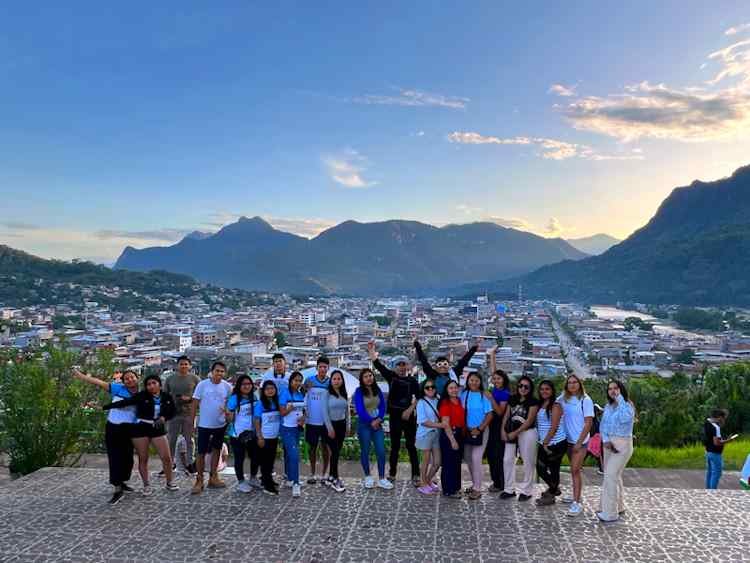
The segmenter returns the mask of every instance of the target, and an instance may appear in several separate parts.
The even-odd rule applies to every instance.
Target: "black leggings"
[[[505,444],[501,438],[501,434],[502,418],[494,414],[489,427],[489,435],[486,450],[486,455],[489,467],[492,483],[496,489],[504,490],[504,472],[503,463]]]
[[[131,433],[132,425],[127,423],[119,424],[114,424],[107,421],[105,429],[105,443],[107,452],[109,467],[109,479],[111,484],[118,487],[129,480],[131,476],[134,464],[133,457],[134,450]]]
[[[244,472],[244,461],[246,456],[250,459],[251,471],[251,477],[255,478],[257,476],[260,463],[258,447],[255,438],[243,444],[238,438],[232,437],[230,440],[233,452],[235,473],[238,481],[244,481],[245,477]]]
[[[339,478],[338,466],[341,450],[343,446],[346,434],[346,420],[331,421],[335,434],[335,438],[330,438],[330,436],[326,435],[326,443],[329,447],[331,452],[329,474],[331,478],[335,479]]]
[[[395,410],[389,410],[390,438],[390,448],[389,473],[391,477],[395,477],[397,473],[398,462],[401,443],[401,436],[403,431],[405,439],[406,448],[408,452],[411,468],[412,477],[419,477],[420,473],[419,459],[415,443],[417,425],[415,416],[413,414],[406,422],[402,418],[403,411]]]
[[[272,476],[276,455],[278,442],[278,438],[268,438],[264,440],[264,445],[261,449],[259,446],[260,460],[261,478],[263,486],[271,486],[274,484]]]
[[[559,489],[560,481],[560,470],[561,462],[567,451],[568,443],[564,440],[558,443],[548,446],[549,452],[548,454],[540,444],[538,448],[537,463],[537,471],[539,476],[547,485],[551,491],[555,491]]]

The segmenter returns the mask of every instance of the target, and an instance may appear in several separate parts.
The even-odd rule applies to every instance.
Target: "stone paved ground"
[[[160,487],[150,499],[134,493],[113,508],[105,504],[110,492],[104,470],[48,468],[0,487],[0,561],[148,561],[161,562],[246,561],[597,561],[750,561],[750,496],[743,491],[635,488],[627,489],[628,513],[623,522],[605,525],[597,523],[592,511],[598,502],[598,486],[586,489],[586,514],[576,519],[565,517],[562,505],[540,509],[529,503],[501,500],[488,494],[476,502],[420,496],[406,481],[399,481],[394,491],[364,490],[351,480],[347,492],[338,494],[319,486],[303,488],[303,498],[292,499],[287,489],[277,498],[262,494],[241,495],[230,488],[191,497],[184,479],[180,492],[171,493]]]

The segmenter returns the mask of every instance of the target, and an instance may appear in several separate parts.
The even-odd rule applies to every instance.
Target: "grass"
[[[670,469],[705,469],[704,448],[701,442],[680,447],[668,448],[658,448],[647,446],[637,446],[627,467]],[[725,470],[740,470],[744,464],[747,457],[750,452],[750,438],[743,438],[730,443],[725,446],[723,454]]]

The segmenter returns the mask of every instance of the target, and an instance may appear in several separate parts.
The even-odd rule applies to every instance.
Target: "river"
[[[621,322],[628,317],[636,317],[652,323],[655,332],[662,334],[685,338],[705,338],[705,336],[677,328],[663,320],[641,312],[635,311],[625,310],[610,306],[591,306],[589,310],[599,318],[617,322]]]

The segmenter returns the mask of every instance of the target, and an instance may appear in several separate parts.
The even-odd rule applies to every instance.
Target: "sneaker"
[[[433,490],[431,486],[422,486],[424,487],[420,487],[417,489],[419,493],[427,495],[432,494],[436,491]]]
[[[310,475],[307,480],[307,483],[312,485],[317,483],[318,479],[319,478],[315,475]]]
[[[433,492],[439,492],[440,490],[440,486],[436,483],[432,482],[429,486],[432,488]]]
[[[493,484],[488,487],[488,492],[491,493],[498,493],[503,491],[505,489],[498,487],[497,487]]]
[[[377,486],[380,488],[387,490],[393,489],[394,487],[393,483],[387,479],[381,479],[377,482]]]
[[[580,503],[576,502],[572,502],[569,511],[567,512],[567,516],[574,517],[580,515],[583,511],[583,509]]]
[[[544,494],[534,501],[537,506],[547,506],[554,505],[556,502],[554,495],[544,495]]]
[[[301,493],[301,489],[300,484],[296,483],[295,482],[292,486],[292,496],[296,498],[296,497],[300,497]]]
[[[238,483],[236,488],[238,492],[247,494],[252,492],[253,488],[250,484],[249,482],[243,480]]]
[[[519,494],[518,498],[519,502],[525,502],[531,499],[532,497],[531,495],[521,494]]]
[[[340,479],[336,479],[331,482],[331,488],[336,492],[344,492],[345,490],[345,486],[342,480]]]
[[[389,475],[387,478],[388,481],[392,483],[396,481],[396,476],[394,475]]]
[[[280,493],[277,487],[269,484],[269,485],[263,487],[263,492],[267,494],[276,496]]]
[[[109,505],[113,506],[120,502],[124,495],[124,492],[121,490],[119,490],[114,492],[111,498],[108,502]]]
[[[226,484],[218,475],[214,475],[209,478],[208,483],[208,487],[211,488],[225,488]]]
[[[195,495],[200,494],[203,492],[204,487],[204,483],[202,479],[196,479],[195,483],[191,489],[191,494]]]
[[[195,463],[194,462],[190,464],[186,469],[189,474],[194,475],[198,472],[197,471]]]
[[[459,492],[457,492],[452,494],[446,495],[444,495],[445,498],[457,500],[463,498],[463,495]]]
[[[165,487],[169,491],[177,491],[179,490],[179,486],[175,483],[172,481],[173,482],[168,482]]]
[[[148,484],[145,484],[142,491],[142,495],[146,497],[150,496],[152,495],[154,491],[152,487]]]
[[[597,475],[602,476],[604,475],[604,473],[601,469],[597,469],[596,471]]]
[[[500,499],[504,500],[512,498],[513,498],[517,495],[514,493],[510,493],[503,491],[500,495]]]
[[[374,487],[375,483],[374,478],[370,476],[367,476],[364,480],[364,488],[368,489],[372,489]]]
[[[260,482],[257,478],[254,477],[250,479],[246,482],[253,488],[256,489],[262,489],[262,486]]]
[[[131,493],[135,492],[135,489],[128,484],[127,483],[123,483],[121,486],[121,490],[126,493]]]
[[[604,523],[608,523],[617,522],[619,519],[619,517],[611,518],[607,517],[603,512],[597,512],[596,515],[600,521]]]
[[[327,487],[331,487],[334,481],[334,479],[333,478],[329,476],[329,477],[322,479],[321,482],[322,485]]]
[[[563,498],[562,496],[561,502],[565,504],[570,504],[574,503],[574,498],[570,496],[564,496]]]

